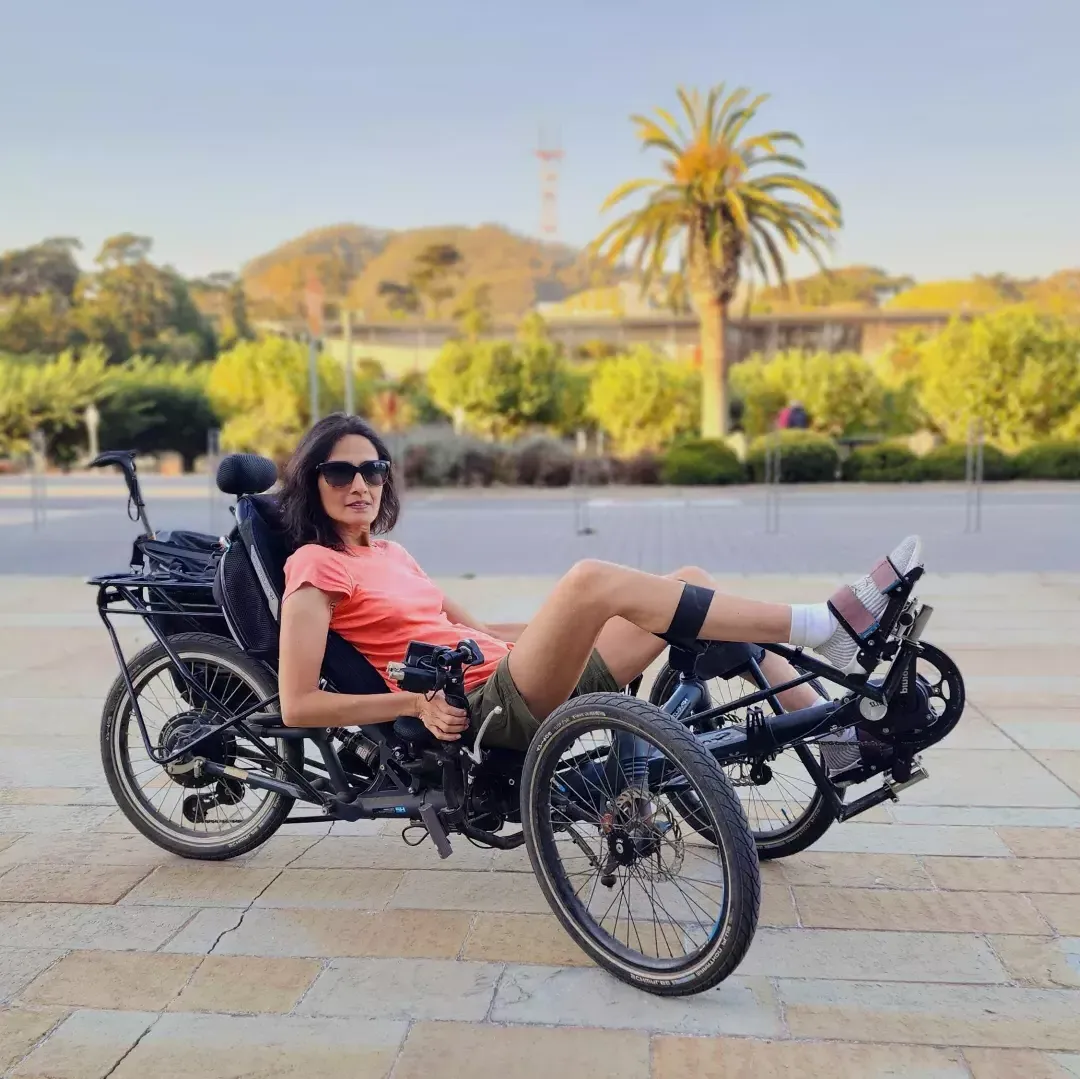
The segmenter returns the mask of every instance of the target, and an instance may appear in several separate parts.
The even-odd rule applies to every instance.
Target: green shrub
[[[921,458],[913,466],[913,478],[932,481],[964,481],[966,477],[967,445],[953,443],[937,447]],[[983,444],[983,478],[987,481],[997,481],[1010,479],[1016,474],[1013,459],[993,445]]]
[[[509,452],[505,446],[457,435],[449,428],[436,428],[415,432],[407,439],[403,456],[406,485],[422,487],[457,486],[489,486],[496,482],[513,482],[513,469]]]
[[[723,441],[707,439],[695,439],[673,445],[667,452],[662,462],[661,475],[665,483],[684,485],[726,484],[743,482],[745,478],[745,468],[733,451]]]
[[[574,472],[573,482],[589,486],[603,486],[615,482],[617,474],[616,462],[608,456],[584,456],[576,460]]]
[[[696,431],[700,413],[700,375],[687,362],[675,361],[644,345],[631,351],[599,362],[589,387],[587,414],[609,437],[616,450],[623,454],[635,454],[646,450],[657,451],[679,437]]]
[[[569,446],[557,439],[545,436],[535,436],[523,440],[512,447],[511,451],[517,482],[527,486],[542,486],[553,487],[570,485],[574,469],[574,456]]]
[[[779,432],[781,448],[781,482],[794,483],[831,482],[837,478],[839,467],[839,452],[836,445],[831,439],[813,432],[801,430],[784,430]],[[751,444],[746,458],[752,480],[758,482],[765,479],[765,451],[776,437],[776,433],[756,438]]]
[[[1080,441],[1049,441],[1032,444],[1020,452],[1014,459],[1016,473],[1019,477],[1031,479],[1050,479],[1073,480],[1080,479]]]
[[[917,478],[918,457],[905,446],[893,443],[880,444],[856,447],[843,463],[842,473],[844,479],[859,482],[896,482]]]
[[[615,474],[617,482],[637,486],[646,486],[657,485],[661,483],[662,460],[653,451],[643,451],[633,456],[619,459],[614,462],[615,466]]]

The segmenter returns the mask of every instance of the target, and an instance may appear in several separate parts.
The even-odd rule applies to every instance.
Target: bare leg
[[[606,622],[597,639],[595,645],[619,686],[628,684],[657,659],[668,646],[663,640],[620,617],[616,617]],[[784,658],[767,652],[760,663],[762,671],[770,684],[780,684],[795,677],[798,673]],[[813,706],[818,700],[817,694],[805,683],[779,695],[780,702],[787,711]],[[694,566],[688,566],[664,575],[673,580],[714,588],[715,582],[706,571]]]
[[[645,633],[664,633],[669,627],[685,585],[681,581],[599,561],[589,560],[577,563],[561,580],[519,638],[508,660],[514,682],[533,714],[543,718],[566,700],[579,680],[592,649],[609,620],[619,617]],[[791,610],[788,605],[760,602],[717,593],[714,597],[699,635],[704,639],[784,643],[790,638]]]
[[[760,663],[761,670],[770,685],[777,685],[797,677],[798,673],[786,659],[767,651]],[[794,711],[812,706],[821,702],[817,692],[805,683],[778,694],[779,703],[788,711]]]
[[[639,675],[662,654],[668,645],[654,634],[640,628],[624,618],[616,615],[607,622],[596,639],[595,646],[619,685],[626,685]],[[684,567],[663,576],[675,581],[711,587],[713,583],[708,573],[696,567]]]

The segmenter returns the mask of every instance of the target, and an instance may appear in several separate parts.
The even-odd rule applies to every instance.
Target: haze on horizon
[[[762,125],[796,131],[804,140],[809,175],[838,193],[846,220],[832,263],[869,263],[924,280],[998,271],[1025,278],[1080,264],[1080,218],[1073,204],[1080,179],[1080,74],[1074,55],[1080,20],[1076,0],[946,0],[867,5],[864,0],[777,0],[766,6],[683,0],[672,15],[642,0],[555,0],[529,7],[492,0],[408,0],[380,5],[333,0],[191,1],[182,6],[115,0],[80,6],[58,0],[0,5],[0,251],[52,236],[79,236],[87,263],[106,236],[128,230],[154,237],[154,257],[192,275],[231,268],[310,228],[343,222],[390,228],[494,222],[533,236],[539,232],[538,126],[561,132],[560,240],[583,245],[600,229],[599,203],[623,179],[655,173],[655,160],[639,152],[628,115],[674,104],[675,86],[741,85],[773,95],[761,114]]]

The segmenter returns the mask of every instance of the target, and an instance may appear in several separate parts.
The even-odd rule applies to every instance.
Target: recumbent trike
[[[683,995],[711,988],[737,969],[755,933],[760,899],[759,859],[789,855],[812,844],[832,823],[859,814],[926,776],[916,755],[952,730],[964,709],[963,681],[949,657],[920,638],[932,610],[912,598],[921,567],[893,583],[881,622],[863,641],[862,660],[874,676],[845,674],[797,648],[674,640],[647,702],[636,698],[637,684],[620,694],[593,694],[570,700],[545,719],[526,755],[483,745],[483,716],[475,739],[439,744],[416,718],[360,728],[285,728],[276,709],[277,623],[288,549],[271,495],[275,466],[253,455],[233,454],[218,467],[218,487],[235,498],[235,527],[223,538],[191,532],[154,533],[148,522],[131,453],[112,451],[94,463],[120,466],[145,532],[135,540],[130,570],[91,579],[121,670],[104,704],[100,741],[104,770],[119,807],[138,830],[164,849],[189,858],[227,859],[255,849],[286,823],[400,819],[406,842],[431,841],[443,859],[452,853],[451,836],[500,851],[525,845],[536,878],[554,914],[581,948],[616,977],[656,994]],[[411,691],[441,691],[464,707],[463,671],[482,659],[473,641],[463,641],[453,650],[415,643],[387,675]],[[389,692],[383,677],[343,639],[330,632],[322,672],[324,688],[347,693]],[[155,640],[126,662],[112,619],[121,613],[143,618]],[[765,648],[789,659],[798,674],[784,685],[769,686],[759,664]],[[822,700],[811,708],[785,713],[777,695],[802,682],[814,686]],[[847,793],[877,777],[882,784],[848,803]],[[316,807],[311,814],[293,815],[297,801]],[[752,684],[749,692],[732,691],[741,679]]]

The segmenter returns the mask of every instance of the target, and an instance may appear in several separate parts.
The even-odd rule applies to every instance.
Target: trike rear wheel
[[[732,973],[745,955],[756,929],[760,900],[760,876],[753,840],[737,797],[721,769],[687,729],[651,705],[620,694],[603,693],[573,698],[550,715],[535,736],[526,758],[521,785],[523,830],[532,868],[552,910],[575,942],[600,965],[622,980],[658,995],[687,995],[711,988]],[[715,842],[703,840],[677,811],[672,792],[694,792],[700,822],[711,829]]]
[[[120,809],[135,828],[161,848],[184,857],[211,860],[229,859],[258,847],[277,831],[291,810],[295,800],[278,792],[254,788],[233,777],[195,776],[183,759],[163,767],[148,755],[125,681],[118,675],[104,704],[100,737],[101,756],[107,781]],[[127,667],[154,752],[177,748],[198,731],[209,729],[276,693],[273,676],[231,642],[210,634],[184,633],[167,638],[170,648],[194,678],[226,706],[228,715],[217,715],[183,679],[160,642],[151,643],[132,659]],[[234,727],[202,743],[194,752],[221,763],[286,779],[285,769],[265,753],[267,745],[293,767],[302,768],[302,750],[299,742],[266,738],[265,745]]]

